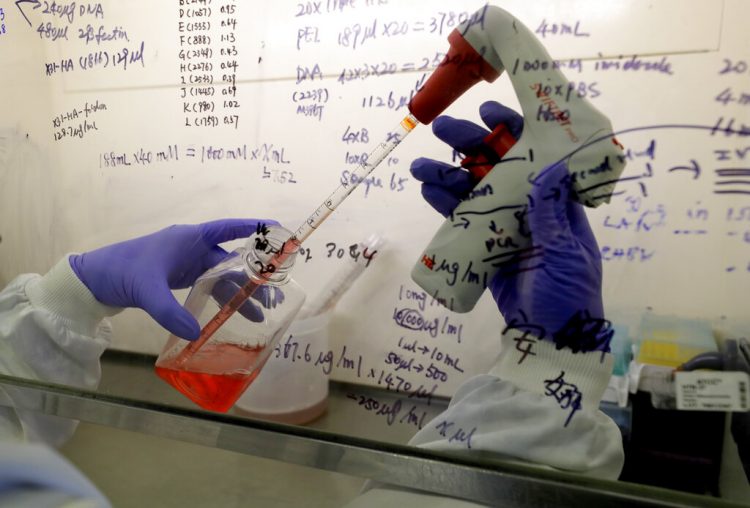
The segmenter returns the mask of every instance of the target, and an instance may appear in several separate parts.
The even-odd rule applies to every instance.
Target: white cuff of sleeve
[[[25,290],[31,304],[35,307],[43,309],[68,321],[76,328],[83,328],[85,333],[91,333],[103,318],[115,315],[124,309],[108,306],[99,302],[77,276],[70,265],[69,254],[61,259],[48,273],[41,277],[29,281]]]
[[[512,383],[520,389],[546,396],[550,396],[562,387],[574,386],[581,395],[580,401],[582,409],[591,411],[597,409],[609,382],[613,368],[613,356],[599,351],[574,353],[568,348],[557,349],[556,345],[550,341],[524,338],[522,342],[511,339],[507,335],[502,338],[502,349],[498,360],[488,373]]]

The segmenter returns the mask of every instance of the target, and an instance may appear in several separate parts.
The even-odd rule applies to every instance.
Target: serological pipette
[[[297,251],[301,244],[319,227],[376,167],[388,156],[420,122],[410,112],[401,120],[396,129],[388,134],[386,140],[379,143],[357,167],[349,180],[340,184],[299,227],[272,257],[268,265],[260,271],[269,277],[293,254]],[[177,366],[182,365],[209,340],[214,334],[265,281],[252,278],[208,321],[202,329],[199,338],[187,345],[175,359]]]

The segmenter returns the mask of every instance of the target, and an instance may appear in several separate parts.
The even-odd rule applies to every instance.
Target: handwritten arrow
[[[34,10],[40,8],[41,4],[40,0],[16,0],[15,3],[21,13],[26,20],[30,27],[33,25],[22,8],[20,4],[25,3],[29,3],[33,5]]]
[[[695,159],[690,159],[689,165],[675,166],[669,169],[668,168],[668,172],[679,171],[685,171],[692,172],[693,179],[699,179],[701,172],[700,166]]]

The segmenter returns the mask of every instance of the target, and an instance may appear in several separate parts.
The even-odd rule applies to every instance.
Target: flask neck
[[[299,244],[296,240],[291,239],[291,232],[279,226],[266,227],[261,225],[256,233],[248,239],[245,247],[246,253],[244,257],[246,266],[251,275],[270,283],[280,284],[286,282],[297,255]]]

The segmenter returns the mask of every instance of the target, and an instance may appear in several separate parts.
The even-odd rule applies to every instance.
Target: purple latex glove
[[[247,275],[241,272],[229,272],[214,284],[211,293],[219,306],[222,307],[230,301],[243,287],[247,283],[249,279]],[[250,297],[260,302],[267,309],[275,307],[284,301],[284,294],[280,288],[268,285],[264,285],[257,288]],[[264,315],[261,309],[248,299],[239,307],[238,311],[240,315],[253,322],[260,322],[264,319]]]
[[[601,290],[602,268],[600,252],[582,206],[571,199],[566,164],[561,162],[540,171],[527,198],[526,223],[535,251],[525,259],[497,274],[488,285],[508,326],[528,331],[539,337],[554,341],[559,348],[568,347],[574,351],[608,351],[612,333],[609,322],[604,319]],[[433,121],[433,133],[456,150],[467,155],[475,153],[486,135],[500,123],[505,123],[517,140],[522,134],[523,118],[515,112],[493,100],[480,106],[480,115],[489,130],[468,121],[442,116]],[[426,201],[444,216],[449,216],[462,199],[477,183],[465,169],[421,157],[411,164],[411,174],[423,183],[422,193]]]
[[[260,224],[274,225],[279,223],[272,220],[244,219],[226,219],[195,225],[174,225],[149,235],[107,246],[86,253],[70,256],[69,261],[73,270],[98,301],[106,305],[118,307],[137,307],[143,309],[162,326],[175,335],[191,340],[198,338],[201,329],[195,318],[177,302],[170,290],[190,287],[200,275],[223,260],[229,254],[217,244],[249,236],[256,231]],[[239,311],[249,319],[257,320],[262,319],[262,312],[248,301]],[[253,296],[267,307],[274,304],[276,296],[267,294],[266,287]]]

